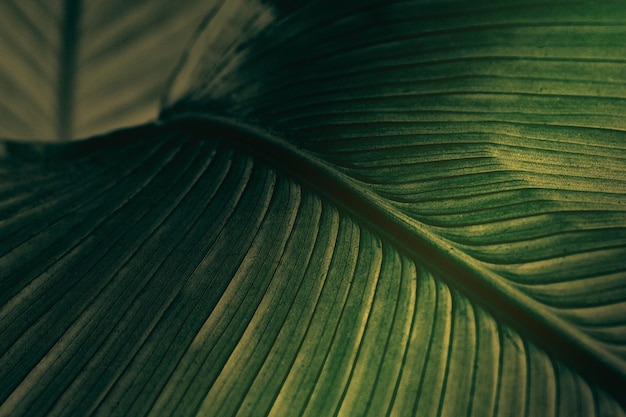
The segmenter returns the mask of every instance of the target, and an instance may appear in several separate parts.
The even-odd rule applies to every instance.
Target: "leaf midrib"
[[[229,144],[262,159],[277,169],[295,177],[318,193],[335,203],[414,260],[439,276],[450,286],[457,289],[476,302],[496,317],[502,319],[549,353],[554,355],[613,395],[621,405],[626,407],[626,399],[622,396],[621,387],[626,386],[626,367],[618,357],[604,349],[587,334],[558,316],[548,307],[510,285],[499,275],[455,246],[455,243],[437,235],[427,225],[407,216],[381,197],[322,159],[276,135],[231,118],[190,112],[165,117],[159,122],[164,128],[173,127],[202,132],[211,132],[213,137],[227,139]]]
[[[58,100],[58,124],[57,139],[61,141],[69,141],[72,137],[73,116],[74,108],[74,96],[76,77],[76,70],[78,47],[78,31],[80,22],[81,6],[81,0],[65,0],[63,6],[64,13],[61,30],[61,49],[59,65]]]

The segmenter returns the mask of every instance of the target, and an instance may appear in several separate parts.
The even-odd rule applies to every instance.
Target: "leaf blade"
[[[520,2],[479,6],[455,1],[456,9],[413,2],[369,3],[323,14],[324,5],[311,5],[303,15],[296,14],[276,23],[275,27],[246,40],[228,74],[218,72],[213,62],[192,61],[197,79],[188,80],[187,95],[173,90],[163,117],[191,112],[224,114],[236,120],[245,119],[323,159],[363,189],[370,188],[369,200],[386,200],[389,209],[407,216],[398,221],[410,228],[419,223],[443,253],[446,244],[460,251],[454,257],[480,272],[500,292],[514,291],[511,299],[530,296],[524,303],[572,329],[573,338],[608,361],[608,367],[624,375],[624,357],[622,328],[624,301],[621,295],[626,218],[624,208],[626,156],[622,121],[614,118],[626,109],[621,82],[613,77],[623,68],[620,19],[626,9],[610,1],[596,6],[572,2],[559,6]],[[201,57],[202,49],[190,50]]]
[[[48,354],[41,350],[31,365],[43,372],[25,377],[14,376],[19,385],[1,407],[19,414],[21,407],[49,404],[51,416],[76,412],[158,414],[177,413],[186,415],[230,409],[233,415],[253,415],[262,410],[278,415],[298,409],[306,413],[377,409],[439,410],[455,404],[482,414],[478,406],[490,407],[482,395],[493,398],[491,404],[505,413],[520,393],[515,384],[503,382],[505,376],[517,382],[529,364],[498,371],[499,366],[540,362],[553,371],[556,378],[564,372],[561,365],[530,343],[531,357],[518,356],[519,337],[514,332],[432,274],[398,252],[392,243],[373,244],[381,239],[364,225],[311,192],[264,164],[251,161],[250,157],[198,139],[179,141],[190,134],[173,127],[175,135],[164,135],[167,145],[160,145],[178,156],[157,159],[154,184],[190,184],[178,190],[186,196],[155,200],[142,178],[132,180],[139,193],[124,191],[135,203],[123,211],[104,212],[105,222],[122,227],[127,221],[115,220],[146,210],[167,213],[168,205],[180,214],[149,216],[138,222],[116,246],[120,247],[100,260],[66,255],[58,259],[56,277],[68,277],[99,264],[95,278],[118,281],[95,302],[106,310],[89,307],[74,326],[64,317],[61,332],[77,341],[70,345],[58,344]],[[404,366],[391,373],[393,395],[385,384],[372,384],[376,379],[357,377],[390,361],[391,344],[381,351],[376,339],[385,335],[376,322],[389,330],[388,307],[397,305],[400,293],[412,300],[396,319],[402,331]],[[168,224],[176,228],[180,246],[159,262],[146,264],[143,256],[128,254],[116,262],[126,247],[136,247],[153,259],[170,250],[163,246],[163,233],[154,233]],[[271,341],[290,326],[302,341],[289,348],[293,336],[282,337],[294,363],[279,366],[281,378],[271,366],[282,361],[285,351]],[[59,350],[59,366],[78,359],[73,353],[81,344],[95,355],[83,357],[84,370],[47,365],[46,357]],[[40,321],[56,311],[65,316],[82,297],[65,296],[70,303],[42,308]],[[528,403],[534,404],[535,395],[545,396],[547,391],[535,386],[553,382],[542,373],[526,385],[537,389],[528,392]],[[46,388],[34,388],[50,377],[58,381],[56,389],[39,400],[27,398]],[[149,129],[147,138],[129,158],[142,154],[147,162],[153,157],[144,150],[156,144],[151,134],[163,134]],[[105,165],[118,161],[118,148],[101,140],[93,154],[103,154],[97,148],[107,146]],[[218,261],[225,248],[241,240],[241,235],[252,244],[239,246],[238,255]],[[353,323],[348,305],[363,311],[362,325],[349,332],[340,331]],[[201,216],[190,216],[192,204],[174,205],[176,201],[195,201],[199,209],[207,203],[215,208]],[[283,236],[292,243],[266,245],[268,239],[274,240],[278,224],[293,230]],[[72,166],[86,172],[94,168],[88,164],[70,163],[72,158],[61,156],[60,175]],[[591,407],[613,407],[613,403],[594,387]],[[458,387],[457,374],[467,377],[466,394],[457,398],[453,387]],[[177,167],[189,165],[184,162],[196,160],[196,175],[179,174]],[[399,278],[403,284],[391,292],[398,294],[377,302],[383,288],[392,289]],[[448,352],[469,353],[470,363],[448,359]],[[137,284],[124,284],[131,292],[121,298],[117,294],[125,278],[132,278]],[[300,244],[301,238],[326,235],[320,243],[312,239],[307,250]],[[3,363],[26,364],[13,354],[2,354]],[[324,297],[297,290],[299,284],[327,293]],[[196,221],[216,225],[207,229],[198,225],[192,234],[184,232]],[[372,404],[355,401],[364,391],[371,390]],[[115,357],[119,364],[102,373],[100,366]],[[168,264],[178,270],[178,279],[169,284],[165,277],[172,277]],[[552,402],[569,398],[570,391],[550,396]],[[351,376],[346,384],[336,382],[336,372]],[[110,329],[98,336],[88,336],[90,328]],[[368,242],[357,255],[352,249],[357,241]],[[141,334],[125,340],[136,325],[143,329]],[[27,344],[40,335],[36,332],[21,337]],[[241,194],[245,205],[223,196]],[[295,365],[310,367],[312,381]],[[108,191],[112,196],[125,189],[122,183]],[[249,210],[270,210],[261,216],[247,214]],[[309,319],[291,315],[286,312],[307,312]],[[482,339],[464,331],[475,326]],[[576,375],[574,385],[586,387],[587,383]],[[334,403],[325,402],[327,394],[339,395]],[[423,328],[432,328],[438,337],[428,337]],[[234,181],[239,187],[216,185],[224,181]],[[101,225],[85,231],[94,238]],[[221,208],[228,201],[239,213]],[[216,183],[208,193],[200,183]],[[144,247],[137,245],[139,235],[146,235]],[[307,252],[308,263],[294,262]],[[318,355],[322,336],[329,341]],[[481,339],[483,347],[465,350]],[[340,231],[343,242],[330,243]],[[484,385],[486,375],[491,375],[491,388]],[[235,170],[232,174],[215,175],[216,171]],[[264,194],[266,203],[264,208],[256,202]],[[120,300],[111,306],[106,300],[112,297]],[[501,362],[492,350],[504,352]],[[475,362],[481,373],[472,377]],[[160,305],[162,296],[174,301]],[[192,255],[196,260],[181,270]],[[41,275],[34,280],[47,281],[49,276]],[[500,346],[489,349],[489,339]],[[280,311],[285,320],[277,320],[275,314]],[[146,295],[136,292],[145,284]],[[377,257],[381,269],[370,262]],[[159,311],[155,317],[142,311]],[[258,178],[252,187],[250,174]],[[241,324],[231,327],[233,318]],[[301,203],[292,196],[301,194]],[[208,304],[205,296],[214,293]],[[469,309],[464,313],[454,305]],[[141,132],[130,132],[136,139]],[[337,296],[346,301],[336,304]],[[323,310],[328,319],[320,320]],[[65,373],[65,382],[57,379]],[[23,306],[37,305],[24,301]]]
[[[27,0],[18,2],[8,1],[3,4],[1,16],[0,47],[3,63],[0,73],[0,85],[4,92],[0,105],[1,137],[23,140],[63,141],[91,136],[105,132],[154,120],[158,113],[158,103],[169,77],[195,30],[205,15],[215,6],[214,2],[190,1],[175,5],[170,2],[155,0],[133,2],[107,1],[58,0],[47,2]]]
[[[22,329],[4,342],[4,409],[25,413],[36,405],[57,415],[80,412],[157,415],[225,412],[229,415],[378,413],[388,414],[545,415],[623,414],[620,389],[624,381],[623,316],[624,181],[625,153],[620,113],[623,102],[619,69],[620,6],[607,2],[592,10],[579,3],[566,8],[518,2],[484,6],[456,3],[460,11],[408,2],[348,4],[329,13],[323,4],[289,12],[271,5],[242,0],[229,13],[253,24],[248,29],[230,34],[211,51],[225,51],[225,62],[200,62],[200,70],[181,69],[201,78],[189,96],[163,114],[165,125],[110,136],[108,146],[96,140],[52,150],[52,167],[27,160],[43,148],[24,146],[26,167],[44,187],[3,205],[8,224],[0,237],[11,244],[2,259],[9,271],[3,316],[28,319],[6,321],[5,334]],[[65,277],[84,281],[93,268],[106,297],[43,301],[38,297]],[[69,199],[62,194],[66,162],[93,189],[108,184],[97,197]],[[126,173],[115,172],[120,143],[133,136],[139,165],[130,157]],[[8,165],[8,190],[19,188],[16,165]],[[51,322],[34,354],[29,356],[20,347],[31,344]],[[330,248],[313,250],[310,245],[323,235]],[[198,192],[198,183],[213,184],[213,194]],[[79,367],[67,366],[72,352],[79,353]],[[27,259],[45,260],[47,266],[26,266]],[[288,347],[288,330],[299,339],[295,347]],[[37,225],[35,234],[23,228],[29,218]],[[81,158],[102,168],[104,173],[91,171]],[[79,225],[79,219],[92,216],[96,224]],[[128,232],[123,229],[136,215],[140,220]],[[59,239],[59,229],[71,232],[66,243]],[[206,140],[207,131],[229,146]],[[527,71],[543,71],[541,78],[524,76]],[[256,5],[250,16],[236,9]],[[42,195],[46,202],[39,210],[32,207]],[[159,186],[175,195],[160,198]],[[226,248],[236,255],[220,260]],[[203,204],[214,208],[199,217]],[[127,294],[121,276],[131,280]],[[589,36],[572,35],[574,27]],[[308,247],[296,244],[309,236]],[[59,215],[63,207],[74,216]]]

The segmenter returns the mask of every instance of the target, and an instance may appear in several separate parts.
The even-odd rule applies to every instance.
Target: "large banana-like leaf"
[[[626,60],[626,7],[620,3],[467,2],[318,2],[295,8],[253,0],[238,0],[216,5],[165,94],[161,122],[64,145],[2,144],[0,226],[0,415],[175,415],[229,415],[610,416],[626,414],[626,135],[624,127]]]

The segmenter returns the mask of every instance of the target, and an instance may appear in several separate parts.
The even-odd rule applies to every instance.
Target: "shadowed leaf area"
[[[60,144],[0,142],[0,393],[0,416],[624,416],[626,380],[626,106],[626,7],[618,2],[357,2],[315,2],[293,8],[277,3],[243,0],[202,5],[211,11],[188,49],[181,48],[181,61],[163,93],[161,116],[156,122],[79,141]]]

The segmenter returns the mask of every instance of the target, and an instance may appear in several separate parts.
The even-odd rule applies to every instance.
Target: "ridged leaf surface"
[[[2,144],[0,220],[0,415],[348,416],[624,416],[626,379],[626,164],[624,55],[626,8],[618,2],[530,3],[315,2],[298,8],[250,0],[215,5],[164,96],[161,122],[65,145]]]

